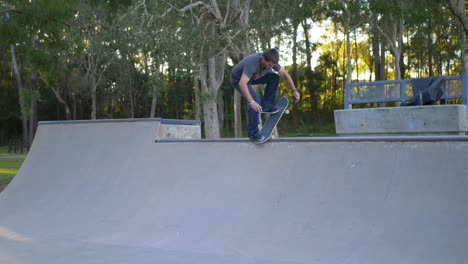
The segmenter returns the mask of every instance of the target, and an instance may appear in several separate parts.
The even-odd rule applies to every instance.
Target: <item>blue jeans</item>
[[[265,109],[271,109],[274,107],[280,78],[279,75],[273,72],[269,72],[259,79],[255,80],[250,80],[247,84],[249,90],[254,100],[258,103]],[[247,130],[247,134],[250,138],[259,131],[258,125],[259,125],[259,113],[254,111],[251,107],[248,107],[247,113],[248,119]],[[253,90],[252,85],[256,85],[258,84],[266,84],[265,90],[263,98],[262,98]],[[239,92],[241,92],[239,85],[239,81],[234,79],[231,76],[231,85]]]

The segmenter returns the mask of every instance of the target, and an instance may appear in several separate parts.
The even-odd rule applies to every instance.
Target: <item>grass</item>
[[[0,146],[0,157],[5,156],[24,156],[25,158],[26,154],[27,153],[21,153],[20,154],[19,149],[17,153],[8,153],[8,146]]]
[[[4,189],[14,177],[17,173],[19,169],[24,161],[26,154],[10,154],[6,151],[9,149],[5,146],[0,146],[0,192]],[[8,157],[12,155],[14,157]]]
[[[8,154],[8,147],[6,146],[0,146],[0,157],[2,156],[6,156],[11,154]]]
[[[335,129],[335,124],[332,122],[310,122],[312,123],[304,124],[300,125],[298,128],[294,129],[287,126],[290,124],[279,124],[279,129],[281,137],[325,137],[336,136]]]
[[[279,122],[278,127],[280,137],[332,137],[336,136],[335,125],[333,121],[329,121],[319,122],[319,121],[303,123],[298,126],[300,127],[294,128],[291,126],[291,122],[285,118],[288,122]],[[223,132],[223,137],[229,138],[234,136],[234,132],[232,128],[227,128],[225,127]],[[242,129],[243,137],[247,137],[245,128]]]

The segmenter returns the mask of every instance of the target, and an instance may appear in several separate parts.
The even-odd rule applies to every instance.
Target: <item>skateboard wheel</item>
[[[289,114],[289,110],[286,110],[285,113],[288,114]]]

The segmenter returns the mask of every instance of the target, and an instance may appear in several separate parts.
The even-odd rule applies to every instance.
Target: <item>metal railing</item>
[[[28,152],[30,147],[28,143],[23,143],[21,140],[17,139],[10,139],[8,143],[8,152],[9,154],[18,153],[18,152],[22,154]]]
[[[400,80],[393,80],[369,82],[346,83],[345,88],[344,109],[351,109],[353,105],[361,104],[378,103],[400,102],[401,103],[411,100],[413,97],[411,85],[411,79],[404,79]],[[461,75],[459,76],[443,76],[445,84],[444,93],[441,100],[454,99],[462,99],[463,104],[468,104],[468,75]]]

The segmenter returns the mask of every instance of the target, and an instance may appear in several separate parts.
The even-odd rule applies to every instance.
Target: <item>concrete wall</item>
[[[345,136],[354,135],[411,135],[466,134],[468,129],[467,120],[467,110],[465,105],[432,105],[430,106],[394,107],[336,110],[334,111],[336,134]]]
[[[197,120],[180,120],[156,118],[143,118],[139,119],[116,119],[94,120],[63,121],[47,121],[39,122],[40,125],[64,125],[85,126],[89,129],[93,129],[96,127],[112,127],[114,128],[107,131],[115,132],[118,130],[129,127],[136,131],[132,133],[141,133],[138,131],[146,131],[145,139],[149,138],[154,141],[162,139],[201,139],[201,122]]]
[[[201,139],[201,129],[200,125],[177,125],[165,124],[161,124],[159,130],[160,128],[159,138],[162,139]]]

